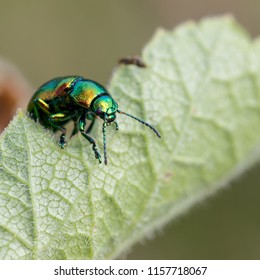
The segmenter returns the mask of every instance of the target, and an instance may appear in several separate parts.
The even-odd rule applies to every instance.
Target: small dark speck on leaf
[[[170,171],[169,171],[165,173],[163,177],[164,181],[166,181],[166,182],[170,181],[173,176],[174,176],[174,173]]]

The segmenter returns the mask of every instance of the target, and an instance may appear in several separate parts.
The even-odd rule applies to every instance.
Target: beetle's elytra
[[[92,128],[97,117],[101,118],[104,122],[102,128],[103,136],[104,156],[105,164],[107,164],[106,142],[106,127],[113,122],[118,130],[118,125],[116,121],[116,113],[123,114],[134,119],[147,126],[154,131],[159,138],[161,137],[158,131],[148,123],[136,117],[122,111],[118,109],[118,105],[105,88],[100,84],[94,81],[78,76],[67,76],[53,79],[42,85],[33,95],[28,105],[28,111],[30,115],[34,120],[39,122],[45,127],[50,128],[54,131],[62,131],[59,142],[60,147],[63,148],[66,144],[66,129],[63,125],[72,120],[74,123],[74,129],[71,136],[75,135],[79,131],[92,145],[95,156],[101,164],[101,157],[95,140],[90,134]],[[86,120],[91,122],[86,130]]]

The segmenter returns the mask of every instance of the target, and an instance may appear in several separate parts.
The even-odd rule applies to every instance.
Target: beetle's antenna
[[[105,122],[104,121],[102,129],[103,135],[103,139],[104,155],[104,162],[106,166],[107,164],[107,158],[106,143],[106,129],[107,123]]]
[[[159,137],[157,138],[161,138],[161,136],[159,132],[152,126],[146,122],[130,114],[123,112],[119,110],[117,110],[118,113],[123,114],[134,119],[138,121],[144,125],[148,126],[150,129],[154,131],[154,133]]]

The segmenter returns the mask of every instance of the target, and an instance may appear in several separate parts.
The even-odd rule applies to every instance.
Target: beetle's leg
[[[35,98],[34,104],[40,108],[46,113],[48,114],[49,112],[49,105],[43,100],[39,98],[37,98],[36,100]]]
[[[58,114],[53,114],[49,116],[49,122],[52,127],[53,128],[61,131],[62,133],[60,137],[60,139],[59,144],[62,149],[65,147],[66,143],[66,128],[63,127],[57,124],[57,122],[64,121],[66,121],[69,117],[62,113],[56,113]]]
[[[43,100],[39,98],[38,98],[34,100],[34,103],[35,107],[34,105],[35,120],[39,120],[39,113],[38,109],[41,109],[44,113],[48,115],[49,113],[50,115],[49,109],[49,105]]]
[[[86,114],[84,113],[81,117],[79,121],[79,129],[83,137],[88,140],[91,145],[92,143],[92,148],[94,152],[95,156],[99,161],[100,164],[101,162],[101,156],[98,150],[96,142],[89,134],[85,133],[86,119]]]
[[[79,129],[78,128],[78,124],[79,122],[78,117],[77,119],[73,119],[74,125],[73,131],[72,132],[70,138],[76,134],[78,133]]]
[[[117,122],[116,121],[112,122],[115,124],[116,128],[116,130],[119,130],[119,126]]]
[[[101,156],[98,150],[96,142],[91,136],[87,134],[83,131],[81,131],[81,133],[85,139],[86,138],[90,143],[91,145],[92,143],[92,148],[94,152],[95,156],[99,161],[99,163],[103,162],[101,160]]]
[[[89,134],[91,131],[95,122],[96,118],[94,114],[92,113],[87,113],[86,115],[86,119],[90,121],[90,123],[86,130],[86,134]]]

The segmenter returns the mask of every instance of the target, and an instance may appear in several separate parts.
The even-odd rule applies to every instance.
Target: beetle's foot
[[[96,157],[101,165],[102,162],[101,159],[101,156],[96,146],[93,146],[93,150],[95,155],[95,159]]]
[[[119,130],[119,126],[117,122],[115,121],[114,120],[115,127],[116,125],[116,130]]]
[[[64,138],[66,138],[65,134],[62,134],[60,137],[59,145],[61,149],[64,149],[66,145],[66,139]]]

